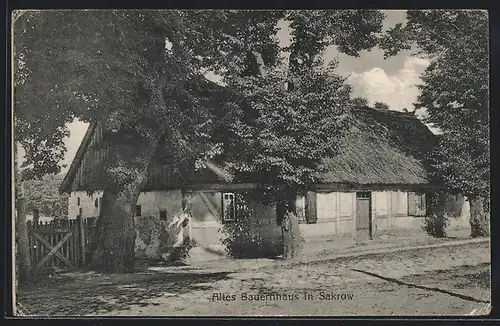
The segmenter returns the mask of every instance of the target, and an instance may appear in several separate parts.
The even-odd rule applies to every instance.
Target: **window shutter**
[[[317,202],[316,193],[311,191],[308,191],[306,197],[306,222],[309,224],[313,224],[317,222]]]

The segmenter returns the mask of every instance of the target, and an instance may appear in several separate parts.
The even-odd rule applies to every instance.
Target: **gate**
[[[93,238],[93,231],[95,222],[95,218],[84,219],[79,218],[70,220],[53,220],[49,222],[32,223],[31,221],[27,221],[32,271],[35,274],[45,268],[49,268],[70,269],[82,266],[86,264],[86,255],[90,244]]]

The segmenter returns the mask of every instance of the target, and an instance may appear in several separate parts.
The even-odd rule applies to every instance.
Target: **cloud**
[[[403,67],[393,73],[388,73],[383,69],[379,67],[375,67],[363,72],[352,72],[346,81],[353,87],[353,97],[361,96],[366,97],[372,106],[375,102],[383,102],[388,104],[391,109],[400,111],[404,108],[412,110],[414,101],[416,101],[419,91],[416,85],[421,83],[420,77],[422,73],[429,64],[428,60],[415,57],[407,57],[404,62]]]

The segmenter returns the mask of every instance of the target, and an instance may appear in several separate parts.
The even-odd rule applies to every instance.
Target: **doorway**
[[[371,240],[372,238],[372,230],[371,207],[371,192],[356,192],[356,237],[358,241]]]

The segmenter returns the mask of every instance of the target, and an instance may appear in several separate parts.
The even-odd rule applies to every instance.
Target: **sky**
[[[410,112],[418,95],[417,85],[421,82],[419,77],[428,65],[428,61],[411,56],[409,51],[404,51],[393,57],[384,60],[382,50],[375,48],[370,51],[362,51],[358,57],[350,57],[341,53],[334,47],[329,47],[325,52],[325,62],[336,58],[339,62],[337,73],[347,78],[347,82],[352,86],[352,97],[362,96],[368,99],[369,105],[373,105],[377,101],[387,103],[391,110],[401,111],[406,107]],[[66,172],[73,159],[81,141],[89,125],[79,121],[75,121],[69,125],[70,135],[65,141],[68,150],[63,164],[67,165],[62,172]],[[401,10],[384,10],[386,17],[382,25],[384,30],[406,20],[406,12]],[[278,37],[282,46],[288,45],[290,39],[286,25],[282,23]],[[209,74],[207,78],[216,80],[217,76]]]

